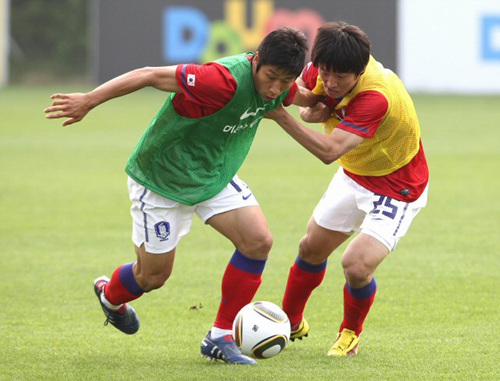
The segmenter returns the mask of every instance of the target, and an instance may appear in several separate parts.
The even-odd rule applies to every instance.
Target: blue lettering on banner
[[[483,16],[481,20],[481,55],[483,60],[488,61],[500,61],[500,15],[490,15],[486,16]]]
[[[198,8],[186,6],[188,7],[169,7],[164,10],[163,15],[163,58],[168,62],[174,62],[178,63],[185,62],[193,62],[198,61],[202,53],[207,42],[210,24],[206,16]]]

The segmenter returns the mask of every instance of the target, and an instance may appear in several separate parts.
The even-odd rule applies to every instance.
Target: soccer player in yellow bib
[[[283,301],[283,308],[292,323],[292,340],[308,336],[309,326],[303,315],[308,300],[313,290],[321,284],[326,272],[328,256],[352,235],[356,233],[343,254],[341,263],[346,281],[343,289],[344,316],[333,344],[327,354],[331,356],[356,355],[364,322],[374,301],[377,289],[374,273],[381,262],[395,249],[398,242],[407,232],[413,219],[426,204],[429,172],[422,144],[419,123],[413,103],[401,80],[391,71],[385,68],[370,55],[370,40],[360,28],[341,22],[330,22],[320,27],[312,49],[311,61],[297,80],[298,84],[309,89],[323,99],[314,107],[300,109],[301,118],[306,121],[323,123],[324,134],[305,127],[281,108],[268,113],[266,117],[273,119],[293,138],[324,163],[329,164],[337,161],[340,165],[323,197],[318,203],[308,224],[306,234],[300,241],[298,255],[290,270]]]

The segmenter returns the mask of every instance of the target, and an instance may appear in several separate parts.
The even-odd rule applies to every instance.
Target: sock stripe
[[[230,264],[239,270],[242,271],[255,274],[259,274],[263,273],[266,264],[266,260],[261,260],[248,258],[243,254],[236,249],[230,261]]]
[[[132,270],[133,262],[132,263],[126,264],[121,267],[119,273],[119,278],[122,284],[128,292],[134,295],[138,296],[143,295],[144,291],[138,284],[133,273],[133,268]]]
[[[358,289],[355,289],[351,288],[346,282],[346,286],[349,292],[352,296],[352,297],[356,299],[363,300],[370,298],[376,291],[377,289],[377,284],[374,277],[373,279],[372,277],[372,281],[368,284]]]
[[[311,264],[303,260],[298,256],[297,257],[296,262],[298,267],[302,270],[307,272],[314,273],[318,273],[322,272],[326,269],[327,265],[327,260],[320,264],[316,265]]]

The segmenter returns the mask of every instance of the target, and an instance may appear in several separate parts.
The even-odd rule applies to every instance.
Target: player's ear
[[[258,65],[259,59],[259,52],[257,51],[254,56],[253,60],[252,61],[253,66],[255,69],[256,70]]]

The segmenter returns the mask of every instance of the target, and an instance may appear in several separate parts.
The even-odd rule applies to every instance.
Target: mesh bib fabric
[[[388,110],[374,136],[365,140],[338,160],[339,164],[347,170],[355,174],[365,176],[383,176],[393,172],[409,163],[419,150],[420,130],[418,118],[413,103],[402,82],[391,70],[385,68],[371,56],[367,67],[354,89],[335,107],[336,111],[345,108],[354,97],[364,91],[377,91],[384,95],[388,102]],[[323,126],[325,133],[331,134],[333,130],[340,122],[335,113]],[[318,74],[316,87],[312,91],[317,94],[325,94],[323,83]]]
[[[215,196],[226,186],[238,171],[247,155],[252,143],[260,121],[266,112],[279,106],[288,92],[283,93],[273,101],[265,101],[257,93],[254,86],[251,64],[247,53],[215,61],[228,68],[238,84],[233,97],[225,106],[215,113],[201,118],[188,118],[178,115],[171,102],[175,94],[171,94],[139,141],[126,166],[126,172],[138,183],[160,195],[187,205],[194,205]]]

